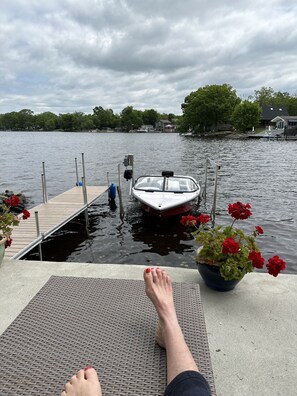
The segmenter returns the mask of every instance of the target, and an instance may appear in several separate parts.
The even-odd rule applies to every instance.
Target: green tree
[[[120,117],[121,115],[121,124],[124,129],[128,132],[132,129],[136,129],[139,128],[143,124],[142,115],[140,111],[133,109],[133,106],[126,106],[122,111]]]
[[[81,126],[82,130],[94,130],[96,127],[95,120],[93,116],[94,115],[87,114],[89,115],[84,115],[84,117],[82,119]]]
[[[58,116],[55,114],[51,112],[43,112],[45,113],[41,113],[35,116],[35,124],[37,129],[41,129],[47,131],[53,130],[57,129],[58,123]]]
[[[289,98],[287,106],[288,110],[290,116],[296,116],[297,114],[297,96],[295,95]]]
[[[118,116],[114,114],[112,109],[105,109],[101,106],[96,106],[93,110],[93,112],[95,123],[98,129],[109,128],[113,128],[117,126],[118,124]]]
[[[17,129],[21,130],[21,129],[25,130],[29,130],[33,129],[34,123],[34,112],[29,109],[23,109],[17,113],[18,121],[18,127]]]
[[[234,111],[232,115],[232,122],[236,129],[242,132],[252,128],[254,126],[258,125],[261,115],[262,110],[260,106],[256,103],[252,103],[248,101],[243,101],[235,107]]]
[[[273,99],[274,97],[274,92],[273,88],[269,87],[262,87],[258,90],[255,90],[255,102],[259,104],[260,106],[265,105],[272,105],[274,101]]]
[[[147,125],[151,125],[155,126],[156,123],[159,119],[159,115],[157,111],[153,109],[148,109],[150,110],[144,110],[142,113],[142,119],[144,124]]]
[[[64,130],[65,131],[73,131],[74,118],[73,115],[74,114],[68,113],[64,114],[59,114],[58,123],[60,128]]]
[[[168,120],[173,123],[175,121],[176,117],[173,113],[169,113],[168,116]]]
[[[197,133],[202,132],[208,132],[212,130],[216,130],[219,124],[230,122],[231,116],[236,105],[240,102],[240,98],[237,97],[236,92],[229,84],[224,84],[222,85],[210,85],[200,88],[196,91],[189,94],[182,105],[183,117],[180,124],[180,129],[185,132],[190,129]]]
[[[18,129],[18,113],[16,112],[11,112],[9,113],[4,113],[2,117],[3,129],[10,130],[14,130]]]

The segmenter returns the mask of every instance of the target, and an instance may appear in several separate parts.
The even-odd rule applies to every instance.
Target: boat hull
[[[148,214],[162,219],[167,219],[171,217],[181,215],[191,211],[191,210],[193,206],[194,202],[189,202],[184,204],[177,207],[172,208],[160,211],[153,208],[144,203],[140,203],[141,209]]]

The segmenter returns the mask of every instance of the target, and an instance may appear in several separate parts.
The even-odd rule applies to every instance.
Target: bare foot
[[[92,368],[88,368],[78,371],[70,380],[65,386],[65,391],[61,392],[61,396],[102,396],[101,388],[96,371]]]
[[[176,311],[174,306],[173,295],[172,283],[170,278],[166,271],[158,268],[148,268],[144,271],[145,291],[147,295],[154,305],[156,310],[159,317],[159,323],[156,332],[156,341],[162,348],[166,348],[166,341],[164,335],[164,329],[167,324],[177,323]]]

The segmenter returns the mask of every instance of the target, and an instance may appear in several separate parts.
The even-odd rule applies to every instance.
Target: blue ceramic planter
[[[210,265],[203,263],[197,263],[198,267],[198,270],[201,276],[208,287],[215,290],[224,292],[225,291],[229,291],[234,289],[236,285],[240,282],[241,278],[240,280],[234,279],[236,280],[226,280],[221,276],[220,271],[218,266]]]

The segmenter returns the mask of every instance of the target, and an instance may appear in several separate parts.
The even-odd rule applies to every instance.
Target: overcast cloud
[[[186,95],[204,85],[230,83],[241,97],[246,98],[263,86],[270,86],[276,90],[297,94],[297,3],[292,0],[271,0],[269,2],[258,0],[44,0],[1,0],[0,20],[0,113],[28,108],[37,113],[48,111],[59,113],[79,111],[90,114],[96,105],[119,112],[127,105],[132,105],[137,109],[153,108],[161,112],[181,113],[181,105]]]

